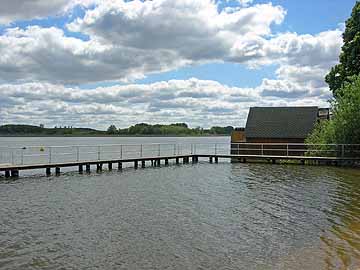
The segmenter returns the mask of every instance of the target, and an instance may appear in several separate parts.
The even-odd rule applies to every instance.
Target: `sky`
[[[126,127],[137,123],[164,124],[184,122],[192,127],[231,126],[239,127],[244,126],[249,108],[255,106],[311,106],[328,107],[331,94],[324,79],[330,68],[338,63],[346,20],[350,15],[356,0],[276,0],[270,1],[262,0],[86,0],[1,0],[0,19],[0,124],[43,124],[47,127],[60,126],[88,127],[104,129],[113,124],[119,127]]]

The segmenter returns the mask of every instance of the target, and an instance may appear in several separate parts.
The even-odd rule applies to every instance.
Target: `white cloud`
[[[166,71],[181,65],[182,61],[177,59],[175,55],[171,52],[160,52],[154,51],[152,55],[144,54],[133,48],[120,48],[116,46],[102,44],[95,40],[85,41],[70,37],[66,37],[61,29],[53,28],[42,28],[35,25],[24,30],[18,29],[8,29],[6,33],[0,37],[0,75],[0,79],[10,82],[19,81],[45,81],[56,83],[78,84],[91,82],[132,79],[144,77],[144,73],[156,71],[157,72]]]
[[[75,88],[68,88],[58,85],[43,83],[28,83],[20,85],[0,85],[0,92],[8,99],[0,101],[0,115],[2,115],[2,123],[30,123],[35,124],[44,123],[49,126],[60,125],[87,126],[105,129],[109,125],[113,123],[119,126],[123,127],[140,122],[159,123],[186,122],[194,126],[231,125],[238,126],[244,124],[250,106],[316,105],[324,106],[329,92],[321,88],[317,89],[317,93],[313,94],[311,89],[298,88],[298,85],[279,80],[264,80],[260,86],[255,88],[248,88],[230,87],[215,81],[199,80],[194,78],[187,80],[177,80],[165,81],[149,84],[137,84],[107,87],[100,87],[90,90]],[[101,117],[101,121],[97,120]]]
[[[5,24],[5,25],[18,20],[28,20],[38,18],[42,18],[47,17],[53,15],[57,15],[64,14],[64,12],[71,10],[74,6],[79,5],[87,7],[93,4],[99,0],[1,0],[0,17],[0,24]]]
[[[0,37],[0,80],[5,82],[46,81],[51,83],[78,84],[103,81],[129,81],[144,77],[150,74],[173,70],[191,64],[199,64],[213,61],[218,62],[226,61],[245,64],[254,67],[270,64],[277,64],[298,67],[316,67],[324,70],[336,63],[341,47],[341,31],[337,30],[324,32],[317,35],[298,35],[294,33],[277,34],[274,38],[271,34],[271,24],[281,23],[286,13],[281,7],[270,4],[257,5],[241,8],[234,13],[218,12],[216,4],[210,0],[185,0],[130,1],[118,0],[114,1],[99,1],[95,9],[88,10],[84,18],[79,18],[67,26],[72,30],[88,34],[90,39],[86,41],[72,37],[67,37],[62,30],[54,27],[44,28],[32,26],[25,29],[9,28]],[[90,4],[95,0],[74,0],[70,3]]]
[[[244,63],[249,60],[248,56],[233,58],[229,55],[237,39],[246,36],[267,36],[271,34],[271,24],[281,23],[286,13],[281,7],[270,4],[257,5],[241,9],[231,14],[223,12],[219,13],[215,2],[210,0],[162,0],[141,2],[137,0],[129,2],[121,0],[99,2],[95,9],[88,10],[84,18],[76,20],[67,27],[73,31],[78,31],[89,35],[90,41],[67,37],[62,30],[53,27],[45,28],[34,26],[21,30],[16,28],[7,30],[0,38],[0,54],[5,56],[0,61],[0,80],[9,81],[46,81],[54,83],[80,84],[90,82],[128,80],[140,78],[152,73],[157,73],[172,70],[189,64],[199,64],[211,61],[234,61]]]

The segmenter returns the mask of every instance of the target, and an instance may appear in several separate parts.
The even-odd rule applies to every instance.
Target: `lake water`
[[[213,164],[203,161],[197,164],[163,166],[159,168],[150,167],[137,170],[130,168],[124,170],[80,175],[75,172],[68,172],[58,177],[29,176],[15,180],[0,180],[0,269],[317,269],[343,269],[358,270],[360,266],[360,170],[327,167],[259,164],[232,164],[228,162]],[[69,145],[89,143],[99,144],[138,140],[142,138],[0,138],[1,145],[18,145]],[[214,138],[145,138],[151,142],[176,142],[184,140],[188,142],[229,142],[229,137]]]
[[[36,146],[60,146],[85,145],[128,144],[149,144],[153,143],[170,144],[213,143],[230,143],[230,137],[223,136],[219,137],[213,136],[215,137],[0,137],[0,147],[13,147]]]

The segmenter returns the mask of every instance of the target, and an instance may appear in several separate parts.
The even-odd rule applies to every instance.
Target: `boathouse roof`
[[[250,109],[245,130],[247,138],[279,138],[304,139],[311,133],[317,121],[318,113],[318,107],[252,107]]]

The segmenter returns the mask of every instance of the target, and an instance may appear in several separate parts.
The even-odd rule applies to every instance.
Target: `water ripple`
[[[14,181],[0,181],[0,269],[344,269],[357,270],[360,266],[360,172],[355,170],[320,167],[291,166],[260,164],[200,163],[196,165],[186,165],[134,170],[126,168],[122,173],[117,171],[79,175],[70,172],[58,177],[29,177]]]

